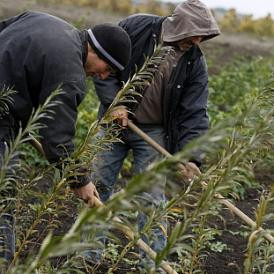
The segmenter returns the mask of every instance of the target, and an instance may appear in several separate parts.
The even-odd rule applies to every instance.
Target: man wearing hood
[[[142,14],[133,15],[121,21],[119,25],[124,28],[131,38],[132,46],[132,56],[129,64],[123,72],[110,77],[103,82],[95,78],[96,91],[101,101],[99,112],[99,118],[103,114],[124,82],[135,73],[136,69],[142,66],[146,57],[152,55],[156,45],[162,44],[173,47],[172,54],[168,55],[160,68],[161,73],[156,73],[153,83],[142,92],[143,96],[140,103],[126,107],[135,114],[133,120],[140,128],[161,145],[164,145],[172,154],[182,150],[187,143],[203,134],[208,128],[207,102],[208,96],[208,76],[206,63],[202,52],[199,47],[199,43],[212,38],[220,34],[218,26],[209,9],[200,0],[188,0],[178,5],[170,17],[162,17],[154,15]],[[124,129],[121,135],[122,143],[114,143],[111,150],[103,153],[92,175],[100,196],[103,201],[107,200],[112,193],[118,173],[129,150],[133,149],[134,165],[134,174],[143,171],[149,163],[159,156],[157,152],[139,137],[128,129]],[[191,180],[195,174],[199,174],[199,167],[201,163],[199,156],[194,154],[187,165],[184,172],[185,178]],[[164,201],[164,185],[154,186],[147,194],[156,207]],[[156,228],[152,247],[155,251],[161,250],[165,244],[164,232]],[[127,126],[127,112],[124,107],[113,114],[123,126]],[[140,226],[144,225],[145,220],[142,216],[139,221]]]

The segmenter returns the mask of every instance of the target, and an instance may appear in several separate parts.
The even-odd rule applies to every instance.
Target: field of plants
[[[67,181],[77,168],[79,158],[87,167],[97,160],[96,156],[101,150],[108,149],[110,143],[118,141],[117,136],[119,129],[114,123],[109,129],[104,139],[98,139],[94,137],[102,124],[110,121],[108,113],[99,124],[96,120],[98,101],[94,91],[92,80],[88,80],[89,91],[79,109],[76,140],[77,150],[62,172],[53,165],[49,165],[37,151],[29,144],[29,133],[37,137],[37,130],[42,126],[38,121],[45,115],[50,115],[48,110],[54,103],[55,94],[34,114],[27,127],[21,132],[4,157],[4,163],[0,173],[1,193],[13,182],[17,185],[16,209],[17,251],[13,263],[8,273],[136,273],[155,273],[139,265],[139,250],[136,244],[141,236],[137,229],[136,214],[137,210],[147,211],[138,194],[167,177],[167,203],[155,212],[146,212],[150,216],[148,224],[143,229],[142,234],[149,236],[153,227],[160,226],[164,217],[168,222],[167,229],[163,228],[168,236],[167,247],[153,259],[159,268],[167,262],[178,273],[234,274],[239,273],[274,273],[274,121],[274,63],[273,40],[262,40],[255,37],[223,34],[227,39],[205,43],[203,49],[207,58],[210,80],[209,112],[211,127],[208,133],[188,146],[174,157],[156,162],[140,175],[132,177],[130,154],[119,177],[116,194],[102,207],[89,209],[81,200],[76,199],[67,186]],[[202,168],[202,175],[189,185],[182,182],[174,167],[187,159],[192,150],[197,148],[204,150],[204,164]],[[81,257],[81,251],[91,248],[101,248],[101,243],[98,237],[98,231],[106,231],[109,239],[103,254],[103,261],[97,265],[84,262]],[[133,79],[119,94],[112,108],[134,91],[135,83]],[[17,154],[20,150],[20,165],[14,163],[16,170],[14,174],[7,173],[7,168]],[[1,111],[5,111],[5,101],[9,99],[7,92],[0,92]],[[246,223],[234,209],[228,208],[231,203],[250,218]],[[134,237],[125,237],[121,231],[128,227],[134,232]],[[123,221],[122,225],[113,217],[118,217]],[[242,36],[244,42],[238,44]]]

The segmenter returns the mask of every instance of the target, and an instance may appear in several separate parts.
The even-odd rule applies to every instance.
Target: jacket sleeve
[[[75,126],[77,115],[77,107],[82,100],[84,95],[83,88],[84,88],[83,83],[77,82],[67,82],[60,85],[61,94],[57,95],[52,101],[57,101],[57,105],[50,109],[50,118],[45,118],[42,122],[45,128],[41,129],[40,133],[42,136],[42,142],[43,146],[47,159],[51,162],[57,162],[61,158],[65,158],[71,154],[74,150],[74,146],[72,140],[75,134]],[[40,102],[44,102],[49,95],[50,91],[41,90]],[[59,87],[57,86],[52,88],[51,92],[52,91]]]
[[[29,12],[26,12],[22,13],[13,17],[6,19],[2,21],[0,21],[0,32],[5,29],[5,28],[18,20],[23,17],[27,15],[28,13]]]
[[[205,60],[202,55],[199,59],[194,61],[193,66],[185,85],[184,89],[179,105],[179,111],[178,136],[177,151],[181,149],[190,141],[200,136],[207,130],[209,125],[209,121],[207,112],[208,92],[208,79],[207,66]],[[199,154],[201,154],[197,151],[193,153],[194,162],[200,163]]]
[[[107,107],[111,104],[117,93],[120,89],[121,88],[121,84],[119,80],[116,76],[117,75],[110,75],[107,79],[103,80],[98,79],[100,78],[94,77],[93,82],[94,80],[95,90],[97,95],[101,103],[102,104]]]
[[[65,82],[60,87],[61,93],[54,98],[53,101],[57,101],[57,105],[51,108],[52,113],[50,113],[49,118],[45,118],[41,123],[46,126],[40,130],[40,134],[42,137],[41,142],[47,158],[50,163],[58,163],[59,160],[68,158],[74,150],[73,140],[75,135],[75,125],[77,117],[77,108],[84,96],[84,93],[86,88],[84,79],[77,81]],[[81,175],[77,176],[77,178],[70,178],[72,182],[72,187],[80,187],[89,183],[90,179],[82,170]],[[48,91],[42,91],[43,97],[40,98],[41,101],[45,101]]]

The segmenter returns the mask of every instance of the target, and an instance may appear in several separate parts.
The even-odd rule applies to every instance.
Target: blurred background
[[[163,1],[149,0],[60,0],[1,0],[0,5],[0,18],[7,17],[27,9],[32,9],[50,12],[65,18],[70,21],[75,21],[79,23],[95,24],[104,21],[118,21],[121,17],[138,12],[153,13],[160,15],[169,15],[180,1],[162,0]],[[240,0],[204,0],[203,2],[208,5],[219,22],[223,31],[244,32],[267,36],[274,36],[274,24],[273,20],[274,14],[274,1],[264,0],[256,0],[252,1]]]
[[[234,59],[236,55],[249,57],[260,56],[266,57],[273,54],[274,46],[274,1],[264,0],[256,0],[252,1],[240,0],[204,0],[203,2],[211,8],[213,14],[217,20],[222,31],[222,35],[203,44],[203,48],[207,56],[210,51],[210,58],[209,63],[213,62],[218,59],[214,67],[209,66],[210,70],[215,72],[230,60]],[[165,16],[170,15],[176,6],[180,1],[135,0],[34,0],[0,0],[0,19],[12,16],[25,10],[36,10],[50,13],[58,16],[72,23],[79,28],[86,28],[102,22],[110,22],[117,23],[123,18],[134,13],[152,13]]]

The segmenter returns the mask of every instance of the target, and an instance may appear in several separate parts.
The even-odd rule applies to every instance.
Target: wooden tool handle
[[[168,158],[173,156],[165,149],[156,142],[149,136],[129,120],[128,123],[128,127],[134,132],[138,135],[156,150],[164,156]],[[228,208],[236,215],[240,218],[246,223],[252,227],[256,227],[256,223],[244,213],[229,201],[226,199],[220,194],[216,194],[215,197],[219,199],[222,204],[223,204]],[[274,237],[268,233],[265,233],[264,236],[269,241],[274,244]],[[202,182],[203,186],[207,186],[207,182]],[[258,229],[263,230],[263,227]]]

